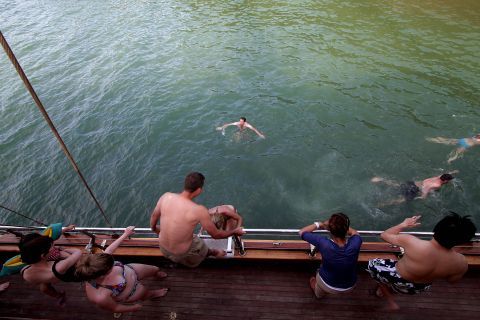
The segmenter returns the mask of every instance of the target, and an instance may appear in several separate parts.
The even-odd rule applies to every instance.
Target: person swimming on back
[[[472,147],[480,144],[480,134],[476,134],[475,136],[468,138],[455,139],[449,138],[438,137],[432,138],[426,138],[426,140],[431,142],[449,145],[456,145],[457,147],[449,156],[447,162],[450,163],[458,158],[468,149]]]
[[[216,128],[216,130],[224,132],[223,131],[224,129],[229,126],[236,126],[238,127],[240,131],[242,131],[246,128],[247,128],[253,131],[260,137],[264,139],[265,139],[265,136],[254,127],[250,124],[247,122],[245,117],[241,117],[239,121],[238,122],[228,123]]]
[[[459,171],[457,169],[456,171],[425,179],[421,181],[408,181],[401,184],[397,182],[380,177],[375,177],[371,179],[371,182],[376,183],[381,182],[394,187],[399,187],[402,197],[380,205],[382,206],[401,203],[405,201],[411,201],[418,198],[425,199],[433,191],[439,190],[443,185],[448,183],[454,178],[451,173],[456,173]]]

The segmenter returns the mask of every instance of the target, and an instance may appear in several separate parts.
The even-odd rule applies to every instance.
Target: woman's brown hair
[[[76,264],[75,269],[75,275],[80,279],[84,281],[92,280],[104,275],[108,273],[112,268],[114,264],[114,259],[112,255],[104,253],[99,254],[93,254],[83,255]]]

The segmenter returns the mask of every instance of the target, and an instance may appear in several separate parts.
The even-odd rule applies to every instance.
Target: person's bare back
[[[192,235],[195,228],[199,222],[202,211],[208,213],[206,208],[193,202],[193,201],[178,194],[167,192],[160,198],[154,211],[154,212],[158,210],[161,212],[160,219],[161,230],[159,233],[159,244],[169,251],[175,254],[183,254],[190,248],[192,241]]]
[[[151,215],[150,224],[152,230],[159,234],[159,247],[163,254],[166,258],[189,267],[196,267],[208,256],[222,257],[227,253],[223,250],[210,249],[202,239],[192,233],[198,224],[211,235],[212,238],[217,239],[226,238],[233,235],[244,235],[243,227],[239,226],[231,230],[219,230],[211,220],[211,218],[206,207],[196,204],[193,200],[202,193],[205,176],[198,172],[192,172],[185,177],[184,190],[178,194],[168,192],[162,195],[158,201],[156,206]],[[156,224],[160,219],[160,225]]]
[[[464,256],[454,251],[441,246],[435,241],[428,241],[419,239],[413,236],[409,236],[409,240],[404,243],[405,255],[398,261],[397,268],[400,275],[404,278],[410,281],[420,283],[430,283],[439,279],[445,279],[449,281],[459,280],[469,267]]]

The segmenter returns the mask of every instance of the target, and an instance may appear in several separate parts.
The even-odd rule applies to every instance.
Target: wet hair
[[[75,276],[84,281],[93,280],[106,274],[113,268],[114,264],[114,259],[112,255],[104,253],[99,254],[91,254],[83,255],[78,261],[75,265]]]
[[[328,228],[331,234],[336,237],[341,238],[345,238],[350,225],[350,222],[348,216],[340,212],[338,213],[333,213],[328,222]]]
[[[470,216],[464,216],[462,217],[458,214],[452,211],[451,210],[449,215],[445,217],[437,223],[433,230],[434,234],[433,237],[439,244],[448,249],[460,244],[465,243],[471,240],[474,236],[476,231],[476,227],[472,221],[471,222]]]
[[[440,176],[440,180],[445,181],[449,181],[453,179],[454,177],[450,174],[443,174]]]
[[[53,244],[53,239],[49,237],[41,235],[37,233],[32,233],[26,235],[22,237],[19,243],[19,247],[22,261],[28,264],[33,264],[38,262],[41,260],[42,256],[48,253]]]
[[[198,188],[202,188],[204,184],[205,177],[201,173],[197,172],[191,172],[186,176],[184,184],[184,190],[188,191],[189,192],[193,192],[197,190]]]
[[[246,118],[244,117],[240,117],[240,120],[244,120],[242,121],[246,122]]]

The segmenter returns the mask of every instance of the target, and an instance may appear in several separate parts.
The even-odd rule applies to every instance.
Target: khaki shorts
[[[318,299],[326,295],[324,294],[339,294],[351,292],[354,288],[354,287],[349,288],[345,289],[341,288],[335,288],[330,286],[326,284],[317,272],[316,276],[315,295]]]
[[[194,235],[192,240],[192,244],[187,252],[183,254],[174,254],[165,249],[160,246],[160,250],[164,256],[172,261],[186,266],[192,268],[197,267],[206,257],[208,253],[209,248],[208,247],[203,240],[198,237],[199,236]]]

